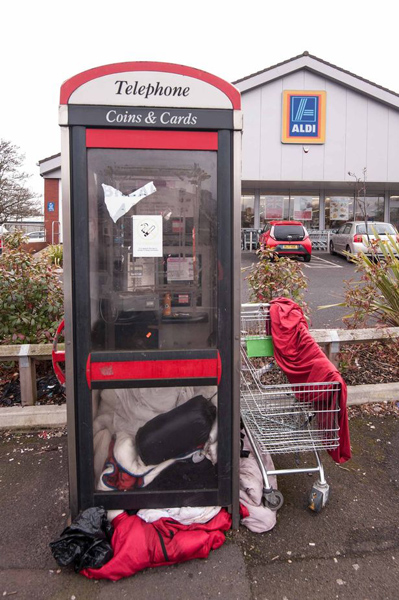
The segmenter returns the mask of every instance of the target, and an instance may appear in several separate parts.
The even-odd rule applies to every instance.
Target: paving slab
[[[45,405],[2,407],[0,409],[0,430],[7,430],[12,428],[17,429],[48,428],[59,428],[65,426],[66,422],[66,404],[62,405]]]
[[[399,418],[380,414],[359,416],[350,419],[353,459],[343,465],[337,465],[327,456],[323,458],[327,480],[331,486],[331,496],[327,507],[318,515],[307,510],[307,500],[314,478],[306,473],[282,476],[277,481],[286,501],[279,512],[276,527],[266,534],[254,534],[243,527],[228,534],[226,543],[204,560],[196,560],[168,567],[149,569],[116,583],[89,580],[67,569],[60,569],[53,559],[48,544],[59,536],[65,526],[68,513],[67,438],[66,431],[0,432],[0,596],[26,600],[83,600],[117,598],[168,599],[277,600],[300,600],[313,596],[325,600],[397,600],[399,585],[399,512],[397,508],[399,492]],[[275,459],[276,468],[291,467],[296,464],[294,455],[281,455]],[[309,456],[302,455],[301,466],[314,464]]]

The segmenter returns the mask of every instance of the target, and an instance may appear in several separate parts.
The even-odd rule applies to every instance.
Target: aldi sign
[[[282,142],[294,144],[321,144],[325,142],[326,104],[326,91],[290,91],[284,90],[283,95],[282,130]]]

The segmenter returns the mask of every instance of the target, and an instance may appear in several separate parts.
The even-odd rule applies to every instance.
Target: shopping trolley
[[[309,507],[317,513],[327,504],[329,493],[329,486],[326,481],[319,451],[333,449],[339,446],[339,403],[341,387],[339,382],[319,382],[303,384],[294,384],[266,385],[261,382],[266,372],[277,367],[272,359],[273,351],[269,305],[265,304],[243,304],[241,308],[241,414],[242,422],[263,476],[263,499],[265,506],[277,511],[283,505],[283,497],[280,491],[273,489],[269,482],[269,476],[299,473],[319,473],[319,478],[313,485],[309,498]],[[317,466],[313,467],[272,470],[266,470],[261,454],[269,453],[270,455],[291,453],[295,455],[305,452],[314,452]]]

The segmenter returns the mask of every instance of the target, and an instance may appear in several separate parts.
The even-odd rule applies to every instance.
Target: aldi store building
[[[369,220],[389,221],[399,227],[399,95],[304,52],[296,57],[234,82],[242,96],[243,119],[242,172],[242,229],[254,230],[262,228],[266,222],[275,219],[297,219],[303,221],[309,230],[325,231],[339,227],[347,220],[364,219],[364,206]],[[45,220],[49,238],[57,228],[50,222],[61,218],[58,208],[59,200],[60,154],[40,161],[40,171],[45,180]]]
[[[242,196],[242,228],[260,228],[270,219],[299,219],[312,230],[329,230],[338,227],[348,220],[364,219],[364,205],[370,220],[389,221],[399,227],[399,95],[306,53],[234,82],[241,93],[244,117],[243,141]]]

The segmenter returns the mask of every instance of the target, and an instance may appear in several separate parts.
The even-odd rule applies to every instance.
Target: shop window
[[[356,203],[355,220],[362,221],[365,219],[365,214],[367,214],[367,219],[373,221],[384,221],[384,195],[378,195],[376,196],[367,196],[364,198],[361,196],[356,199]]]
[[[319,229],[319,217],[320,213],[319,206],[319,196],[303,195],[296,195],[294,196],[290,196],[290,215],[291,219],[301,221],[308,230],[313,229]]]
[[[254,209],[255,197],[252,195],[243,195],[241,198],[241,228],[254,228]]]
[[[331,196],[325,198],[325,227],[330,230],[335,229],[339,229],[344,222],[353,219],[353,196]]]
[[[275,220],[289,220],[289,196],[277,195],[260,195],[260,226],[263,228],[268,221]]]
[[[275,220],[300,220],[309,229],[319,229],[319,196],[311,195],[287,195],[260,195],[260,224],[262,228],[268,221]]]
[[[394,225],[399,232],[399,196],[397,195],[393,195],[391,196],[390,197],[390,210],[389,219],[390,223]]]

